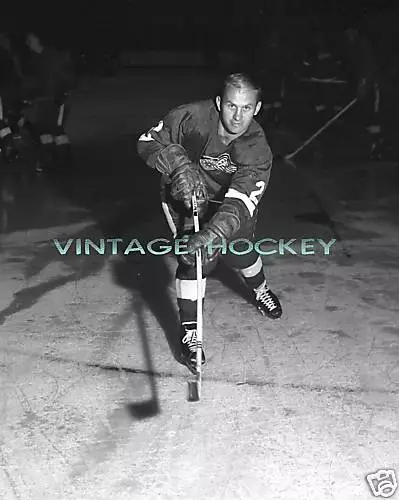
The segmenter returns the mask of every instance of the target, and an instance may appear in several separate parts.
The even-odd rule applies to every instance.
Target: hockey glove
[[[219,255],[222,249],[224,253],[227,251],[227,242],[238,230],[240,226],[240,220],[232,207],[226,207],[224,211],[218,211],[204,228],[198,232],[191,235],[188,240],[187,245],[187,249],[188,253],[181,255],[182,262],[189,266],[195,266],[196,262],[196,251],[201,250],[203,266],[213,262]]]
[[[191,208],[192,196],[195,192],[198,199],[198,204],[200,213],[204,212],[204,204],[206,204],[207,198],[205,183],[202,181],[199,169],[195,164],[189,162],[175,168],[170,176],[171,182],[171,194],[174,199],[183,201],[187,209]]]
[[[178,144],[171,144],[163,149],[157,158],[156,169],[164,175],[168,175],[171,182],[171,194],[174,199],[185,202],[184,203],[188,210],[191,208],[191,199],[194,192],[196,192],[199,204],[200,213],[204,211],[208,196],[206,186],[198,166],[193,163],[189,158],[184,148]]]
[[[201,249],[202,265],[205,266],[214,261],[218,256],[220,254],[221,248],[225,244],[219,236],[209,229],[204,229],[191,235],[188,241],[187,246],[188,253],[184,254],[181,254],[181,261],[188,266],[194,267],[196,264],[196,251]]]

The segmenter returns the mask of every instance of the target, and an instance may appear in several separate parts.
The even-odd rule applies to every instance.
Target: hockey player
[[[69,139],[62,124],[58,123],[60,107],[66,104],[67,97],[75,82],[75,77],[69,57],[55,49],[45,46],[35,33],[28,33],[26,37],[26,43],[30,51],[30,58],[27,70],[27,76],[25,80],[26,90],[33,103],[32,109],[27,114],[28,124],[34,140],[41,146],[42,158],[45,164],[53,159],[53,154],[63,152],[57,156],[62,159],[69,147]]]
[[[381,122],[381,90],[379,80],[379,71],[377,62],[373,48],[370,42],[354,28],[348,28],[345,32],[346,51],[344,55],[348,73],[352,88],[357,94],[363,105],[362,109],[365,116],[363,119],[366,130],[370,137],[370,157],[373,159],[380,159],[382,154],[383,142],[383,134]]]
[[[277,128],[281,123],[281,119],[283,104],[285,99],[288,76],[292,68],[292,62],[286,42],[283,38],[281,32],[275,29],[270,32],[267,26],[262,25],[257,52],[257,70],[261,79],[263,88],[267,93],[268,101],[263,107],[267,109],[266,118],[266,122],[271,121]]]
[[[138,153],[148,166],[162,173],[161,188],[162,207],[175,239],[188,234],[187,252],[178,256],[178,267],[176,273],[176,290],[181,326],[182,360],[191,371],[195,371],[196,349],[196,284],[195,251],[201,249],[204,262],[203,275],[203,296],[205,297],[206,276],[213,270],[219,257],[223,258],[228,266],[238,270],[252,294],[254,303],[262,314],[274,319],[280,318],[282,310],[279,300],[266,283],[261,257],[255,252],[240,255],[222,250],[226,243],[241,238],[254,241],[259,202],[264,194],[270,178],[272,163],[272,154],[262,128],[254,119],[261,107],[260,89],[246,74],[236,73],[228,76],[219,95],[213,100],[207,100],[180,106],[169,112],[165,118],[138,139]],[[191,198],[194,191],[198,195],[201,227],[199,233],[193,233],[193,223],[191,209]],[[235,245],[236,252],[241,251],[238,241]],[[201,361],[205,364],[205,353]]]
[[[304,83],[310,92],[310,98],[312,110],[315,114],[316,118],[312,123],[313,129],[318,129],[323,125],[336,113],[340,110],[345,99],[344,93],[345,89],[345,80],[342,68],[342,64],[330,48],[332,44],[323,30],[315,28],[310,46],[306,49],[302,63],[302,73],[300,81]]]
[[[12,120],[15,110],[15,108],[20,96],[20,90],[22,77],[22,73],[19,60],[11,44],[9,37],[4,33],[0,33],[0,147],[2,156],[5,161],[9,162],[17,158],[17,151],[15,147],[13,136],[13,125]]]

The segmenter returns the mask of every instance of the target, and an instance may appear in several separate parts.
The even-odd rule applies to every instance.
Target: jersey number
[[[251,192],[249,198],[254,205],[257,206],[259,202],[259,200],[257,197],[257,196],[261,196],[265,188],[265,182],[263,181],[258,181],[256,184],[256,186],[260,189],[257,189]]]
[[[140,141],[149,142],[154,140],[151,134],[152,131],[159,132],[162,130],[163,126],[163,121],[160,121],[157,126],[153,127],[146,133],[141,135],[139,139]]]

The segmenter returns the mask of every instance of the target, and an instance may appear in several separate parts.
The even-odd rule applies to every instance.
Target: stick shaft
[[[196,362],[197,380],[199,384],[198,390],[200,394],[201,380],[202,356],[203,327],[203,301],[202,297],[203,293],[202,262],[201,250],[197,250],[196,255],[196,269],[197,291],[197,349]],[[194,194],[192,198],[193,215],[194,225],[194,231],[199,232],[199,219],[196,195]]]
[[[357,102],[357,97],[351,101],[342,109],[335,115],[309,138],[298,148],[293,152],[289,154],[284,158],[289,159],[292,158],[303,149],[319,135],[334,122],[343,114]]]

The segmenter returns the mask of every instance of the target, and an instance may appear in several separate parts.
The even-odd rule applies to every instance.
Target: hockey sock
[[[266,281],[263,269],[263,264],[259,255],[255,263],[248,267],[243,269],[239,269],[240,273],[244,279],[248,287],[253,290],[260,286]]]
[[[197,313],[197,281],[195,280],[182,279],[176,278],[176,289],[177,303],[179,310],[180,322],[188,321],[196,321]],[[202,297],[204,298],[205,294],[206,284],[206,278],[202,278]]]

